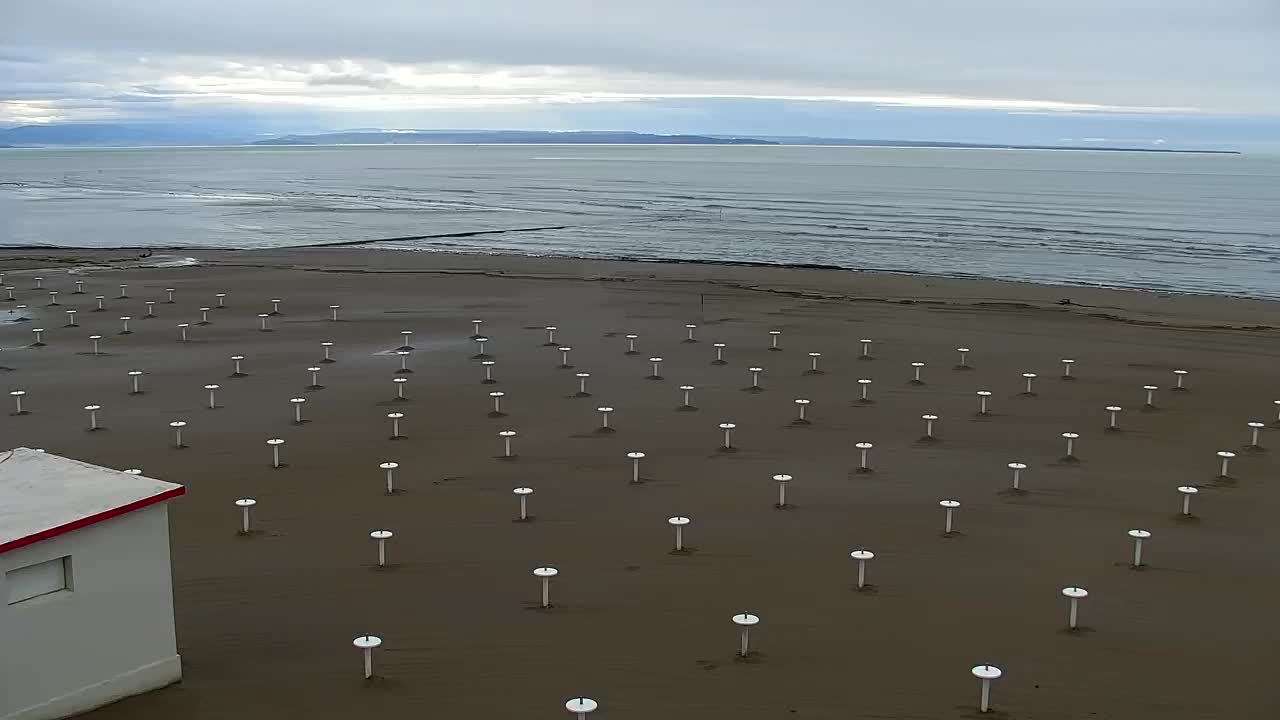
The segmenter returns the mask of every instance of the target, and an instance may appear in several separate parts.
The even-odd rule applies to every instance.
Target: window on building
[[[12,605],[50,594],[71,591],[71,556],[66,556],[11,570],[5,573],[5,585],[8,591],[7,603]]]

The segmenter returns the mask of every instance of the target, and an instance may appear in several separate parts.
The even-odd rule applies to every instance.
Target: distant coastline
[[[892,139],[840,138],[813,136],[744,136],[709,134],[661,134],[626,131],[412,130],[362,129],[310,134],[285,134],[259,139],[231,134],[213,135],[171,126],[148,126],[68,123],[0,128],[0,148],[127,148],[160,147],[396,145],[639,145],[730,146],[807,146],[1061,151],[1220,155],[1242,155],[1239,150],[1123,145],[1018,144]]]

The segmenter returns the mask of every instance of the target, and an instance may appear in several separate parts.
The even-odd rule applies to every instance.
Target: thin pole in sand
[[[726,365],[727,363],[723,358],[723,351],[727,344],[720,342],[722,343],[714,343],[713,346],[716,351],[716,358],[710,363],[713,365]]]
[[[482,360],[490,357],[485,351],[485,344],[489,342],[489,338],[481,336],[473,339],[477,346],[477,353],[471,357],[473,359],[478,359]]]
[[[324,355],[320,363],[332,363],[337,362],[331,358],[331,349],[335,344],[331,341],[323,341],[320,343],[322,347]]]
[[[14,295],[14,291],[16,289],[12,286],[6,286],[5,289],[8,294],[7,301],[15,301]]]
[[[215,295],[217,301],[215,307],[219,309],[226,309],[225,298],[227,293],[223,292],[215,293]]]
[[[698,343],[694,336],[694,332],[698,326],[695,324],[686,324],[685,327],[687,331],[687,338],[681,342],[688,343]]]
[[[400,367],[396,372],[399,374],[406,374],[413,373],[413,371],[407,367],[407,361],[411,354],[411,352],[402,350],[394,352],[400,359]]]
[[[578,391],[574,396],[580,398],[589,397],[592,395],[587,391],[586,386],[587,381],[590,377],[590,373],[583,372],[575,373],[575,376],[578,380]]]
[[[505,417],[506,413],[502,412],[501,407],[501,401],[505,394],[503,391],[495,391],[488,394],[493,402],[493,410],[488,415],[489,417],[494,418]]]
[[[284,301],[281,299],[277,298],[275,299],[271,299],[270,301],[272,305],[272,310],[269,315],[281,315],[279,308],[280,303]]]
[[[246,377],[249,374],[242,372],[241,363],[244,359],[244,355],[235,355],[230,357],[234,364],[234,370],[231,377],[238,378]]]
[[[614,411],[614,407],[602,406],[595,409],[601,413],[601,425],[597,432],[602,433],[612,433],[616,430],[609,425],[609,415]]]
[[[481,383],[484,384],[495,384],[498,382],[493,379],[492,372],[493,366],[497,363],[492,360],[485,360],[480,363],[484,368],[485,372],[485,376]]]
[[[1190,505],[1191,497],[1199,492],[1198,488],[1191,486],[1178,486],[1177,489],[1183,496],[1181,515],[1185,517],[1191,517]]]
[[[180,342],[185,343],[189,341],[188,333],[189,323],[181,323],[177,326],[180,330]]]
[[[271,447],[273,456],[272,467],[279,470],[283,465],[280,458],[280,447],[286,442],[282,439],[278,438],[267,439],[266,443]]]
[[[1072,373],[1072,368],[1076,361],[1073,359],[1062,359],[1061,362],[1063,366],[1063,373],[1060,379],[1067,380],[1074,380],[1075,376]]]
[[[101,409],[101,405],[92,404],[84,406],[84,410],[89,412],[90,420],[90,425],[88,429],[91,432],[100,430],[97,419],[97,411]]]
[[[913,368],[913,376],[909,383],[915,385],[921,385],[925,384],[921,377],[921,372],[926,363],[917,361],[910,363]]]
[[[394,471],[399,467],[399,463],[388,461],[380,464],[379,467],[385,472],[386,494],[391,495],[395,493],[394,484]]]
[[[105,310],[104,301],[106,296],[102,295],[96,295],[95,297],[96,305],[95,312],[100,312]]]
[[[409,330],[400,331],[402,338],[402,342],[398,349],[407,350],[411,350],[415,349],[412,344],[413,331]]]
[[[174,445],[175,449],[184,449],[187,447],[182,440],[182,430],[188,424],[184,421],[173,421],[168,424],[174,430],[175,436]]]
[[[1078,629],[1078,604],[1080,600],[1088,596],[1087,590],[1083,588],[1074,586],[1061,589],[1062,594],[1070,600],[1068,629],[1074,631]]]
[[[535,491],[529,487],[515,487],[512,492],[518,497],[519,505],[519,511],[517,521],[522,522],[528,522],[529,520],[527,501],[529,496]]]
[[[628,349],[623,353],[627,355],[632,355],[641,354],[635,348],[635,342],[639,335],[632,334],[628,334],[624,337],[628,340]]]
[[[691,404],[691,393],[696,389],[695,386],[689,385],[681,385],[679,388],[683,395],[683,402],[681,406],[676,409],[682,411],[695,411],[697,408]]]
[[[874,553],[865,549],[858,549],[850,553],[850,557],[858,561],[858,569],[856,590],[862,591],[866,586],[865,578],[866,572],[866,563],[874,558]]]
[[[771,351],[781,351],[782,349],[778,343],[779,338],[782,334],[780,330],[771,330],[767,332],[769,334],[771,343],[768,349]]]
[[[321,369],[319,366],[311,366],[306,369],[311,374],[311,384],[303,389],[314,391],[324,389],[324,386],[318,383],[318,374]]]
[[[156,317],[154,310],[155,301],[145,301],[146,311],[144,318],[152,318]]]
[[[558,368],[559,369],[572,369],[573,367],[569,362],[569,354],[572,350],[572,347],[568,346],[562,346],[557,349],[562,354],[562,361]]]
[[[998,668],[994,666],[984,664],[973,667],[971,671],[974,676],[982,681],[982,685],[980,707],[980,712],[987,713],[990,709],[990,689],[992,681],[1001,677],[1003,672]]]
[[[44,278],[39,276],[33,277],[34,283],[34,289],[43,289],[43,282]]]
[[[481,336],[481,327],[484,323],[484,320],[480,319],[474,319],[470,321],[473,326],[473,332],[470,338],[474,339]]]
[[[1184,386],[1184,380],[1189,371],[1181,369],[1175,369],[1173,372],[1176,379],[1176,384],[1172,391],[1184,392],[1188,391],[1188,388]]]
[[[869,388],[873,381],[868,378],[863,378],[856,380],[860,386],[860,396],[858,400],[859,403],[866,404],[873,402],[868,396]]]
[[[35,334],[35,342],[31,344],[31,347],[42,347],[47,344],[42,341],[43,328],[35,328],[31,331]]]
[[[663,358],[655,356],[649,358],[649,361],[652,365],[652,374],[645,379],[656,381],[663,379],[660,371]]]
[[[1074,462],[1078,461],[1074,453],[1074,442],[1080,437],[1078,433],[1070,432],[1065,432],[1060,434],[1066,441],[1066,454],[1063,459],[1069,462]]]
[[[399,402],[405,402],[409,399],[404,394],[404,385],[408,382],[408,378],[402,377],[393,377],[392,381],[395,385],[396,389],[396,397],[392,400]]]
[[[166,304],[174,304],[174,294],[177,290],[173,288],[164,288],[167,296]]]
[[[1120,406],[1114,405],[1108,405],[1105,409],[1109,414],[1109,423],[1106,430],[1110,432],[1116,432],[1120,430],[1117,421],[1118,414],[1124,409]]]
[[[65,310],[68,316],[68,322],[64,327],[79,327],[76,321],[76,316],[77,310],[73,309]]]
[[[558,346],[554,338],[555,333],[558,328],[555,326],[547,326],[543,329],[547,330],[548,340],[542,345],[549,347],[553,347]]]
[[[289,398],[294,408],[294,425],[300,425],[306,422],[302,416],[302,410],[303,406],[306,402],[306,398],[300,397]]]
[[[250,498],[243,498],[235,501],[235,505],[241,509],[241,519],[242,519],[240,535],[250,535],[250,528],[251,508],[258,502],[254,499]]]
[[[869,442],[859,442],[854,445],[860,452],[860,464],[856,472],[864,474],[872,472],[869,462],[869,454],[874,445]]]
[[[353,642],[354,647],[362,651],[364,660],[364,678],[367,680],[373,676],[372,651],[381,645],[383,641],[379,637],[366,634],[362,636],[355,638]]]
[[[1026,381],[1026,389],[1022,394],[1025,396],[1034,396],[1033,383],[1034,380],[1037,376],[1037,374],[1028,372],[1021,375]]]
[[[559,571],[556,568],[548,566],[544,566],[533,569],[533,575],[541,579],[541,602],[540,607],[544,609],[548,609],[552,607],[550,600],[550,578],[557,576]]]
[[[627,458],[631,459],[632,463],[632,472],[631,483],[640,483],[640,461],[647,456],[645,453],[637,451],[631,451],[626,454]]]
[[[749,636],[749,629],[760,623],[760,618],[756,615],[746,612],[733,615],[732,620],[740,629],[738,656],[745,658],[750,655]]]
[[[724,432],[724,444],[718,449],[722,452],[735,452],[737,449],[733,447],[731,439],[731,433],[736,427],[735,423],[726,422],[719,424],[718,428]]]
[[[798,410],[798,415],[796,419],[792,421],[792,425],[808,425],[812,423],[805,417],[806,408],[811,402],[809,399],[799,398],[793,401]]]
[[[83,287],[84,280],[75,280],[75,290],[72,294],[84,294]],[[0,276],[0,284],[2,284],[2,276]]]
[[[931,414],[925,414],[920,417],[926,422],[926,432],[922,440],[927,441],[937,440],[933,433],[933,423],[939,419],[939,416]]]
[[[566,702],[565,706],[568,711],[575,714],[577,720],[586,720],[587,715],[598,708],[598,704],[594,699],[583,697],[577,697]]]
[[[1273,404],[1277,407],[1277,417],[1273,424],[1280,427],[1280,400],[1273,400]]]
[[[747,369],[752,375],[752,384],[746,389],[751,392],[760,392],[764,390],[759,383],[759,374],[765,370],[761,367],[751,367]]]
[[[1246,424],[1251,430],[1251,439],[1247,448],[1251,450],[1258,451],[1263,449],[1259,441],[1260,430],[1266,425],[1264,423],[1257,421],[1252,421]]]
[[[339,322],[339,310],[341,309],[341,305],[335,305],[330,305],[329,308],[331,312],[331,322]]]
[[[48,306],[58,306],[59,304],[57,300],[58,291],[49,291],[50,299]]]
[[[1008,463],[1007,467],[1012,470],[1012,482],[1011,486],[1013,490],[1017,491],[1021,490],[1020,485],[1021,472],[1027,468],[1026,463],[1016,462]]]
[[[387,413],[386,417],[392,421],[392,433],[389,439],[394,440],[400,440],[406,436],[400,435],[399,422],[404,416],[405,414],[398,412]]]
[[[137,395],[138,394],[142,394],[140,387],[140,378],[144,373],[140,370],[133,370],[126,373],[130,376],[132,383],[132,389],[131,394]]]
[[[92,341],[92,355],[96,356],[100,355],[100,348],[99,343],[102,338],[102,335],[91,335],[89,339]]]
[[[1151,410],[1157,408],[1154,404],[1154,394],[1158,389],[1158,387],[1154,385],[1144,385],[1143,388],[1146,392],[1146,401],[1143,409]]]
[[[683,537],[683,528],[692,522],[688,517],[680,516],[673,516],[668,519],[667,523],[675,528],[675,541],[674,552],[679,553],[684,552]]]
[[[775,505],[775,509],[785,509],[789,507],[786,501],[786,486],[794,477],[788,474],[776,474],[771,477],[777,483],[778,489],[778,501]]]
[[[809,352],[808,354],[811,359],[811,367],[805,374],[814,375],[823,374],[823,371],[818,369],[818,362],[822,354],[819,352]]]
[[[980,401],[980,406],[977,414],[984,417],[989,415],[988,406],[988,399],[993,394],[989,391],[981,390],[976,393],[979,397]]]
[[[209,307],[200,307],[199,309],[201,313],[201,321],[197,324],[201,326],[206,326],[211,324],[208,319]]]
[[[1148,539],[1153,535],[1149,531],[1141,529],[1133,529],[1126,532],[1130,537],[1134,538],[1133,569],[1142,568],[1142,548],[1143,540]]]
[[[119,299],[128,299],[129,297],[126,292],[128,285],[126,284],[120,284],[119,287],[120,293],[118,296]]]
[[[969,348],[961,347],[955,349],[959,354],[959,362],[955,369],[960,370],[968,370],[972,368],[967,363],[967,354],[971,351]]]
[[[24,409],[22,403],[22,398],[26,395],[26,390],[14,390],[9,393],[15,400],[15,412],[12,414],[18,416],[31,414],[30,412]]]
[[[507,460],[513,459],[518,456],[512,452],[512,439],[518,435],[514,430],[505,430],[498,433],[503,440],[504,444],[504,451],[502,459]]]
[[[209,392],[209,400],[208,409],[216,409],[220,406],[216,406],[215,395],[216,391],[221,387],[217,384],[206,384],[203,388]]]
[[[265,313],[261,313],[256,316],[260,319],[260,326],[259,330],[262,332],[269,332],[271,331],[268,325],[269,314]]]
[[[393,532],[385,529],[381,529],[370,532],[370,537],[378,541],[378,561],[377,566],[381,568],[386,566],[386,541],[393,537]]]
[[[939,505],[945,509],[944,535],[949,536],[953,534],[953,512],[960,507],[960,502],[949,499],[945,499],[939,502]]]
[[[1231,459],[1235,457],[1235,453],[1228,451],[1219,451],[1215,454],[1221,459],[1219,478],[1222,479],[1229,479],[1228,466]]]

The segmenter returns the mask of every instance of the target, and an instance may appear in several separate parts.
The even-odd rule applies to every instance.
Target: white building
[[[100,467],[25,448],[0,453],[0,720],[42,720],[68,716],[181,680],[181,661],[176,648],[172,594],[167,501],[184,494],[185,487]]]

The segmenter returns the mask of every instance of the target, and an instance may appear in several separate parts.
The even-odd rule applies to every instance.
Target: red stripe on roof
[[[185,494],[186,490],[183,485],[152,496],[67,523],[1,544],[0,553],[2,553],[55,537],[105,521]]]

